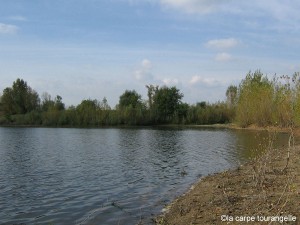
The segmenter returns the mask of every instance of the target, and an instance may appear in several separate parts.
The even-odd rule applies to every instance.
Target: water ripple
[[[153,129],[57,129],[35,128],[0,128],[0,224],[22,223],[33,224],[109,224],[134,224],[141,220],[146,224],[150,224],[152,214],[158,213],[164,205],[171,201],[175,196],[182,193],[194,182],[202,176],[229,168],[247,160],[250,150],[260,141],[255,133],[211,129],[197,130]],[[281,146],[287,137],[281,137]],[[264,137],[260,133],[259,138]]]

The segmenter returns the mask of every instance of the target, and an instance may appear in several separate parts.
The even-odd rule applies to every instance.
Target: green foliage
[[[274,123],[282,127],[287,127],[290,125],[293,118],[293,92],[290,85],[289,78],[287,77],[281,77],[281,79],[285,79],[284,83],[281,83],[276,80],[275,93],[273,105],[274,105],[274,109],[273,113],[274,119]],[[286,84],[285,82],[286,80],[287,82]]]
[[[260,71],[256,71],[253,73],[249,72],[244,80],[240,83],[238,92],[239,96],[237,106],[237,121],[243,128],[252,124],[256,124],[259,126],[264,126],[271,125],[273,120],[272,119],[273,105],[272,103],[274,95],[274,84],[265,77],[263,75]]]
[[[176,112],[175,121],[173,121],[177,124],[186,124],[187,122],[186,120],[190,106],[186,103],[180,103],[178,106],[178,108]]]
[[[5,125],[9,124],[16,125],[31,125],[81,127],[94,127],[112,125],[146,125],[172,123],[177,124],[210,124],[236,122],[243,127],[251,125],[264,126],[274,126],[289,127],[292,125],[300,126],[300,73],[296,73],[291,77],[287,76],[275,77],[271,80],[258,71],[253,72],[249,72],[238,86],[231,85],[227,88],[226,95],[226,101],[222,102],[217,102],[212,104],[204,101],[199,102],[194,105],[190,105],[182,102],[183,94],[175,87],[161,87],[153,85],[146,85],[148,92],[148,99],[143,101],[140,94],[133,90],[127,90],[120,96],[119,103],[114,110],[110,107],[105,96],[101,101],[88,99],[82,101],[78,106],[71,106],[66,109],[61,96],[57,95],[53,100],[49,93],[43,93],[41,103],[37,93],[29,87],[25,81],[18,79],[13,83],[12,87],[5,88],[1,97],[0,106],[0,124]]]
[[[119,103],[119,107],[122,109],[124,109],[128,107],[134,108],[134,109],[140,106],[142,101],[141,100],[141,95],[139,95],[135,90],[129,91],[131,90],[127,90],[120,96]]]
[[[292,81],[294,85],[294,91],[293,98],[294,96],[293,103],[293,108],[292,106],[293,114],[293,121],[296,126],[300,126],[300,72],[297,72],[293,74]]]
[[[235,107],[237,102],[238,87],[233,85],[230,85],[227,89],[226,93],[227,103],[229,106],[230,107]]]
[[[201,125],[208,124],[212,124],[227,123],[232,121],[233,115],[234,114],[233,109],[229,107],[226,103],[222,102],[218,102],[213,104],[210,104],[205,102],[201,102],[194,105],[190,106],[188,111],[187,118],[187,123],[192,123]]]
[[[52,108],[54,107],[54,101],[51,100],[51,95],[46,92],[42,94],[42,100],[41,107],[42,111],[47,111]]]
[[[40,112],[36,111],[32,111],[26,114],[18,114],[12,115],[10,119],[12,123],[12,124],[19,125],[23,125],[38,126],[42,124],[42,120]]]
[[[76,107],[76,111],[78,116],[78,125],[81,126],[90,126],[95,125],[97,124],[97,120],[99,105],[97,100],[92,100],[88,99],[90,100],[84,100]]]
[[[15,110],[15,106],[13,98],[13,93],[12,88],[8,88],[10,87],[3,89],[3,94],[1,98],[1,103],[3,112],[7,115],[11,115],[16,113]]]
[[[300,73],[295,73],[292,77],[285,75],[279,77],[275,76],[271,81],[259,71],[254,72],[256,73],[248,73],[245,79],[241,83],[238,90],[238,98],[236,114],[236,120],[241,126],[245,127],[253,124],[259,126],[273,126],[288,127],[297,125],[298,127],[300,124]]]
[[[57,95],[54,100],[54,106],[55,110],[60,110],[58,111],[63,110],[65,109],[65,105],[62,101],[62,97],[58,95]]]
[[[168,87],[164,86],[158,89],[157,89],[153,97],[154,121],[158,122],[162,122],[163,123],[172,121],[175,115],[175,114],[179,108],[183,94],[175,87]]]
[[[195,106],[191,106],[186,103],[181,102],[183,95],[177,87],[162,87],[151,85],[147,85],[148,93],[148,101],[142,101],[141,96],[134,90],[131,91],[127,90],[120,96],[119,103],[115,109],[111,109],[105,96],[102,101],[88,99],[82,101],[78,106],[71,106],[67,109],[62,101],[62,97],[58,95],[52,100],[50,93],[43,93],[41,104],[34,107],[30,107],[30,100],[25,100],[24,96],[28,96],[32,99],[39,99],[38,95],[22,80],[18,79],[13,85],[13,87],[4,89],[1,99],[0,120],[0,124],[28,125],[57,126],[86,127],[93,127],[109,125],[147,125],[164,123],[187,124],[203,124],[229,122],[227,105],[223,103],[209,104],[205,102],[201,102]],[[32,108],[35,110],[25,111]],[[28,105],[22,104],[26,101]],[[20,95],[15,93],[23,93]],[[1,113],[2,111],[7,114]]]
[[[40,100],[38,95],[37,92],[31,89],[24,80],[20,79],[18,79],[13,83],[12,87],[8,87],[3,90],[3,95],[2,93],[1,101],[2,109],[6,115],[23,114],[25,114],[37,109],[38,109]]]
[[[101,102],[100,101],[100,105],[99,105],[101,110],[110,110],[111,109],[105,96]]]
[[[47,93],[43,93],[42,96],[42,102],[41,107],[42,111],[51,111],[56,110],[58,111],[63,110],[65,109],[65,105],[62,101],[62,97],[58,95],[54,98],[54,100],[51,99],[51,95]]]
[[[120,96],[119,102],[116,113],[118,114],[118,124],[133,125],[144,124],[144,113],[146,109],[146,105],[142,103],[141,95],[139,94],[134,90],[131,91],[127,90]]]
[[[148,106],[151,111],[153,104],[153,99],[155,94],[158,90],[159,86],[155,85],[157,86],[151,85],[147,85],[144,87],[146,87],[148,91],[147,90],[148,102]]]

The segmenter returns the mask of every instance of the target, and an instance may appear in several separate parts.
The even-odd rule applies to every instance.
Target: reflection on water
[[[284,148],[288,146],[288,142],[289,134],[287,133],[278,133],[263,131],[258,132],[256,131],[251,130],[249,131],[241,130],[235,132],[236,147],[235,149],[239,150],[236,154],[239,159],[243,161],[246,159],[250,159],[255,157],[262,151],[269,148],[269,146],[273,146],[275,148]]]
[[[202,176],[230,168],[248,160],[253,149],[258,149],[258,145],[266,141],[269,133],[263,132],[237,131],[222,129],[149,129],[58,129],[36,128],[0,128],[0,224],[24,223],[29,224],[133,224],[141,221],[145,224],[150,224],[152,215],[157,213],[176,196],[184,192],[193,183]],[[287,135],[281,133],[274,142],[275,146],[287,145]]]

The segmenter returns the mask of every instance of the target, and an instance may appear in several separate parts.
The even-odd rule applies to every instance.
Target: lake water
[[[256,132],[221,129],[165,129],[161,128],[115,129],[76,129],[44,128],[0,128],[0,224],[81,224],[130,225],[140,223],[151,224],[151,217],[160,212],[165,205],[188,189],[193,183],[203,176],[237,166],[247,160],[260,143],[265,142],[268,136],[267,132]],[[276,142],[277,146],[287,145],[287,135],[281,134]]]

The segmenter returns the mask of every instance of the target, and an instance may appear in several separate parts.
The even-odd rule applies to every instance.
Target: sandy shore
[[[288,224],[293,225],[300,224],[300,146],[291,147],[290,160],[286,169],[288,149],[268,149],[263,156],[236,169],[223,172],[205,177],[196,184],[185,194],[176,199],[175,201],[165,208],[165,212],[160,216],[156,218],[156,224],[160,225],[164,225],[217,224]]]

